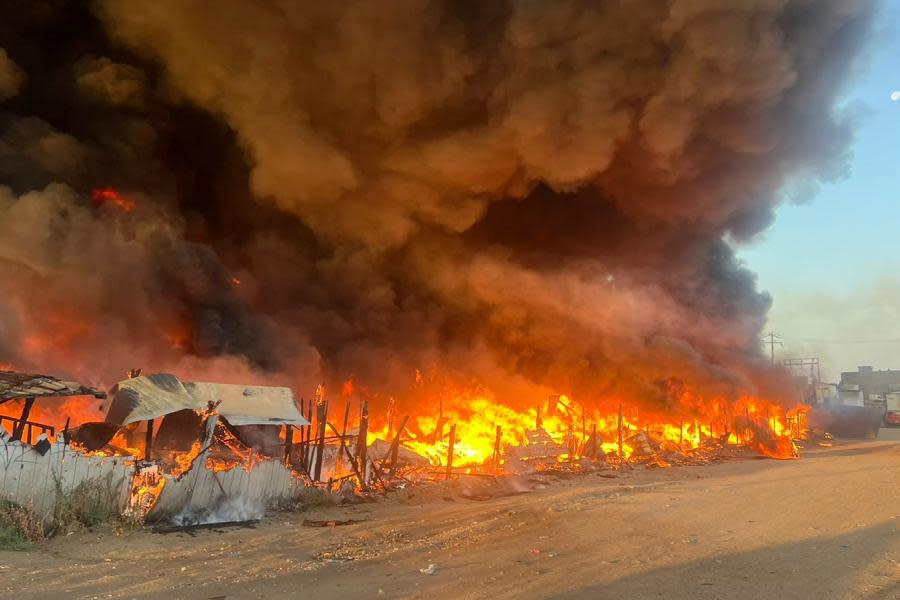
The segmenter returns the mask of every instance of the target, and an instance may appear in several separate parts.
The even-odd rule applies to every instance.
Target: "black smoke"
[[[825,2],[659,3],[398,1],[336,3],[46,0],[4,3],[0,37],[0,163],[0,361],[111,382],[131,367],[200,371],[221,378],[292,379],[307,387],[320,377],[336,382],[351,377],[372,389],[391,393],[412,382],[416,368],[482,383],[505,394],[553,389],[591,398],[617,393],[664,402],[674,385],[725,396],[769,391],[757,343],[770,301],[731,249],[765,229],[786,183],[833,178],[844,170],[853,124],[834,106],[876,11],[871,3]],[[131,214],[91,202],[91,189],[113,187],[138,205]]]

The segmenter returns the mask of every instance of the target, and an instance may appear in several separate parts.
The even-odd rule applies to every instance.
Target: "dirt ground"
[[[834,448],[808,450],[800,461],[736,460],[712,466],[633,471],[615,478],[580,476],[520,495],[477,501],[462,497],[459,484],[413,488],[377,503],[347,507],[330,507],[279,515],[251,527],[164,534],[142,531],[119,538],[108,532],[83,533],[51,541],[28,553],[0,552],[0,598],[164,598],[168,599],[329,598],[492,598],[692,599],[705,600],[809,599],[900,600],[900,441],[838,442]],[[363,523],[331,528],[301,527],[303,519],[363,519]]]

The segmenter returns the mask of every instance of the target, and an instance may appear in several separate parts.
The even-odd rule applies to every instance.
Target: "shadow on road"
[[[720,555],[676,566],[661,568],[624,577],[612,582],[587,586],[553,596],[554,600],[567,600],[583,598],[645,600],[663,598],[667,600],[751,600],[763,599],[858,600],[897,600],[900,596],[900,575],[896,561],[900,556],[900,536],[895,520],[835,537],[811,539],[796,543]]]

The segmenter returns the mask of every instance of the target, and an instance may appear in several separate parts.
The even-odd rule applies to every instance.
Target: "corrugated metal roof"
[[[93,388],[86,387],[74,382],[63,381],[50,376],[30,374],[8,371],[0,371],[0,402],[15,399],[34,397],[91,395],[97,397],[105,397],[105,394]]]
[[[107,418],[108,422],[124,425],[134,422],[156,418],[185,409],[201,411],[207,409],[210,402],[218,404],[216,412],[233,425],[279,425],[283,424],[308,425],[307,421],[297,409],[291,388],[211,383],[184,383],[172,374],[155,374],[121,381],[113,390],[113,398]]]
[[[231,424],[237,426],[259,424],[286,424],[305,425],[309,422],[302,416],[296,406],[291,388],[282,387],[251,386],[211,383],[186,383],[185,386],[189,393],[205,406],[210,402],[221,402],[215,410]]]
[[[206,408],[206,403],[200,403],[188,393],[181,381],[172,374],[154,374],[129,379],[119,382],[112,390],[112,401],[106,418],[107,422],[124,425],[134,422],[157,418],[183,409],[200,410]]]

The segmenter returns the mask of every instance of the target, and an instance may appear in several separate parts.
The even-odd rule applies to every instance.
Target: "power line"
[[[770,331],[764,336],[763,341],[769,344],[770,348],[770,355],[771,363],[774,367],[775,363],[775,359],[774,348],[776,344],[783,346],[780,336],[774,332]]]
[[[788,337],[786,338],[780,338],[789,341],[809,342],[818,343],[829,343],[852,344],[900,343],[900,338],[868,339],[836,339],[814,338],[804,338]]]

